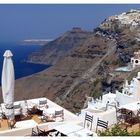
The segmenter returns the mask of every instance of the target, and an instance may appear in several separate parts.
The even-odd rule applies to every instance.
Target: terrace
[[[1,118],[0,123],[0,136],[31,136],[32,130],[36,128],[36,126],[45,131],[46,131],[50,130],[59,125],[70,123],[75,125],[79,125],[82,124],[82,120],[79,117],[65,109],[46,98],[36,98],[38,99],[33,99],[25,101],[18,101],[14,102],[14,106],[16,106],[15,110],[14,108],[15,116],[15,121],[13,127],[9,127],[9,123],[6,117]],[[54,117],[55,113],[55,111],[60,111],[63,110],[63,116],[58,115],[58,120],[57,117]],[[1,112],[4,113],[4,104],[1,104]],[[46,104],[43,105],[43,101],[45,103],[46,101]],[[42,104],[40,104],[41,102],[39,101],[42,101]],[[20,108],[17,107],[20,105]]]

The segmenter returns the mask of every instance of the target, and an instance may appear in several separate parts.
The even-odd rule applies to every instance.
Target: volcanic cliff
[[[94,34],[91,32],[85,31],[78,27],[73,27],[72,30],[65,32],[64,34],[53,41],[50,42],[45,45],[38,51],[34,52],[29,56],[27,61],[31,63],[47,64],[52,65],[56,64],[59,61],[64,57],[67,53],[70,50],[74,47],[78,45],[78,43],[83,43],[81,42],[88,38],[89,38],[91,34]]]

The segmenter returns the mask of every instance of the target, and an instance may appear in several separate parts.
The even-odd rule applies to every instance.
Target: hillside
[[[52,41],[43,46],[39,51],[34,52],[29,56],[27,61],[31,63],[47,64],[52,65],[56,64],[59,61],[66,55],[68,51],[69,51],[79,43],[83,43],[81,42],[86,39],[92,34],[94,33],[86,31],[85,31],[78,27],[73,27],[72,30],[65,32],[63,35]]]
[[[87,37],[75,44],[71,48],[66,54],[63,58],[58,61],[57,56],[56,59],[57,63],[48,69],[36,74],[20,79],[16,81],[16,94],[15,96],[16,100],[19,100],[27,98],[32,98],[44,96],[52,100],[73,112],[78,112],[83,107],[86,100],[86,96],[90,96],[97,97],[103,93],[110,91],[115,92],[115,89],[121,89],[122,84],[123,80],[135,74],[135,70],[130,73],[118,73],[114,72],[114,69],[120,66],[125,65],[130,61],[130,57],[133,56],[133,52],[140,49],[140,12],[135,10],[130,11],[119,15],[112,16],[106,19]],[[40,53],[39,58],[43,60],[44,55]],[[45,63],[51,61],[48,59]]]

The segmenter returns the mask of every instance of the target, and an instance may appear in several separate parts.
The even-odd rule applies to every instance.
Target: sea
[[[16,42],[5,42],[7,43],[3,42],[5,43],[0,43],[0,86],[1,84],[1,80],[2,70],[3,62],[4,58],[3,55],[6,50],[11,50],[13,54],[13,58],[12,56],[14,66],[15,74],[15,79],[18,79],[23,77],[28,76],[41,71],[48,68],[49,66],[50,68],[50,65],[36,64],[31,63],[27,63],[26,61],[29,55],[30,54],[35,51],[36,51],[42,47],[41,45],[31,45],[23,44]]]

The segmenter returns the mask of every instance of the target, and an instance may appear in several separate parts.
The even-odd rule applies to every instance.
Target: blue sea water
[[[25,61],[30,53],[39,49],[40,49],[41,46],[37,45],[22,45],[19,43],[15,43],[11,42],[9,43],[0,43],[0,86],[1,84],[1,76],[2,72],[3,60],[4,59],[3,55],[5,51],[5,50],[10,49],[12,51],[13,55],[13,58],[12,56],[15,72],[15,79],[16,79],[30,75],[41,71],[48,68],[49,66],[50,65],[34,64],[25,62],[24,59]]]

